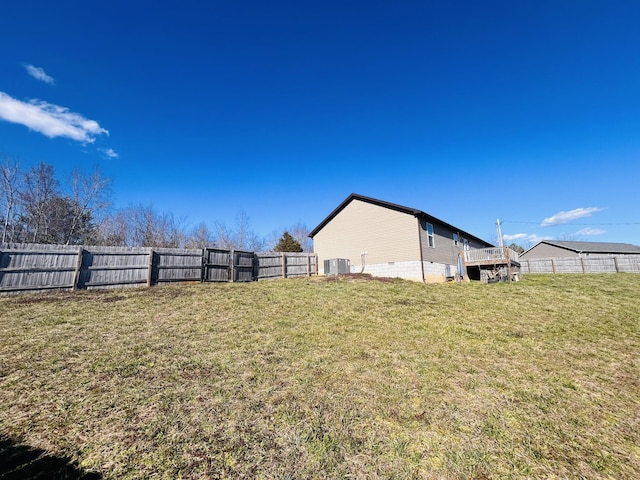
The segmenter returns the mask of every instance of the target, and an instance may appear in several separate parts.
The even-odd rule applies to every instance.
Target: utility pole
[[[500,247],[504,247],[503,239],[501,229],[501,224],[499,219],[497,219],[496,223],[498,238],[498,242]]]

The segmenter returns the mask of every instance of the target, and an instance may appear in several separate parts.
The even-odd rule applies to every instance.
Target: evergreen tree
[[[289,233],[290,232],[285,231],[277,244],[274,248],[274,251],[279,252],[302,252],[303,250],[299,242],[294,239]]]

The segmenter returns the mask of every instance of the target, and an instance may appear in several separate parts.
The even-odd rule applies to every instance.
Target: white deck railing
[[[493,260],[506,262],[508,258],[512,262],[519,262],[519,254],[515,251],[507,247],[492,247],[494,248],[477,249],[465,251],[465,262],[472,262],[489,261]]]

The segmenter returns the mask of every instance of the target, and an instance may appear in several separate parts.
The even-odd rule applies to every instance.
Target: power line
[[[582,223],[567,222],[563,223],[559,223],[555,224],[545,225],[543,226],[563,225],[589,226],[611,226],[634,225],[640,225],[640,222],[631,222],[609,223]],[[523,224],[530,224],[542,226],[541,222],[522,221],[506,220],[501,220],[502,224],[506,223]]]

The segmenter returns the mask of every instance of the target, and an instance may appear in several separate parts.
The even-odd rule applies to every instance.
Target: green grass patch
[[[76,460],[82,468],[101,472],[105,479],[179,478],[384,478],[409,479],[528,478],[640,478],[640,275],[529,275],[516,284],[423,284],[401,281],[311,278],[241,284],[201,284],[103,291],[0,297],[0,436]]]

